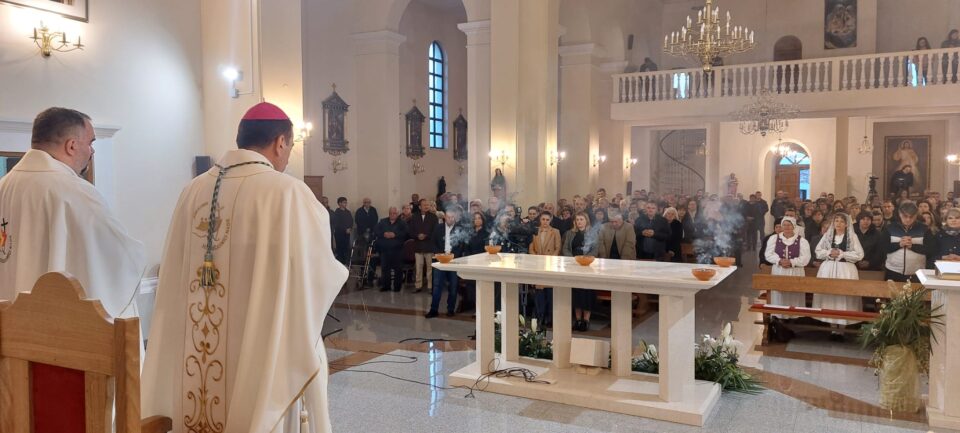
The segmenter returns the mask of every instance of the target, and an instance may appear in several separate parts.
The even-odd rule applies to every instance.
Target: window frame
[[[428,48],[427,89],[428,95],[427,99],[428,105],[428,148],[443,150],[448,148],[446,141],[446,95],[447,81],[445,53],[439,41],[433,40]],[[436,72],[438,67],[440,71]]]

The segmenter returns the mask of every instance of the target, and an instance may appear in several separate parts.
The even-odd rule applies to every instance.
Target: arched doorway
[[[802,43],[800,39],[792,35],[788,35],[780,38],[775,42],[773,57],[774,61],[783,61],[798,60],[802,59]]]
[[[798,197],[804,201],[810,197],[810,157],[801,146],[795,143],[781,143],[773,150],[774,154],[772,159],[774,164],[774,191],[785,191],[790,198]]]

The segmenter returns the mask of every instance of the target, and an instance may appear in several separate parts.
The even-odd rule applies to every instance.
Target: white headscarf
[[[862,247],[857,236],[856,235],[851,218],[848,214],[839,211],[831,216],[832,220],[830,226],[823,236],[820,240],[816,248],[822,250],[829,250],[831,247],[837,233],[836,232],[835,225],[836,217],[843,217],[846,222],[846,229],[844,234],[847,245],[847,250],[850,251],[857,250],[862,251]]]
[[[798,228],[797,222],[794,217],[783,217],[781,220],[781,227],[785,223],[790,222],[794,228],[794,236],[789,238],[785,236],[783,232],[777,235],[786,245],[792,245],[796,240],[801,238]]]

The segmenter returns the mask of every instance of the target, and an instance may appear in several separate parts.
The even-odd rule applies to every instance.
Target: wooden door
[[[800,177],[800,166],[796,165],[779,165],[776,167],[775,186],[776,184],[775,191],[785,191],[790,198],[799,197]]]
[[[315,195],[318,201],[323,195],[323,176],[304,176],[304,182],[311,190]]]

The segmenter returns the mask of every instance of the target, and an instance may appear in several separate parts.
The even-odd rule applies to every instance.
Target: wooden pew
[[[172,419],[165,417],[140,418],[140,340],[139,318],[113,319],[107,315],[99,301],[86,299],[85,292],[76,279],[61,273],[47,273],[39,279],[31,292],[19,294],[14,303],[0,302],[0,432],[17,432],[55,431],[59,433],[111,431],[113,422],[118,433],[143,433],[166,432],[172,430]]]
[[[785,292],[857,296],[873,299],[890,297],[890,285],[882,279],[883,271],[861,271],[861,280],[817,278],[815,268],[806,268],[806,274],[814,276],[779,276],[769,275],[769,266],[761,266],[761,273],[754,274],[752,280],[752,289],[764,292],[758,302],[751,305],[749,311],[762,313],[764,319],[760,322],[764,327],[763,342],[768,344],[768,330],[772,313],[784,316],[807,317],[819,319],[839,319],[855,322],[866,322],[875,320],[879,313],[866,311],[851,311],[779,306],[768,304],[771,290]],[[859,331],[840,328],[840,331],[854,333]],[[804,326],[791,325],[796,328],[810,328]]]

